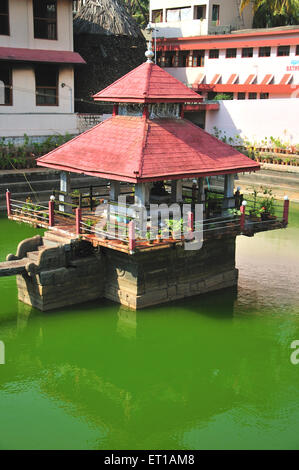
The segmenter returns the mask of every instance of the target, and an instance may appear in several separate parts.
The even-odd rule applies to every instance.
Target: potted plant
[[[270,189],[265,189],[263,193],[265,197],[261,200],[260,207],[259,211],[262,221],[268,220],[274,218],[275,211],[274,204],[274,198],[272,194],[272,190]]]
[[[151,244],[153,243],[153,240],[151,238],[151,234],[149,229],[146,233],[146,238],[148,243]]]

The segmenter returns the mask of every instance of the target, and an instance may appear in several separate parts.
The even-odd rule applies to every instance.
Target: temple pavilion
[[[110,181],[110,202],[117,201],[121,183],[133,184],[135,203],[146,206],[150,203],[159,201],[159,186],[168,181],[170,192],[161,195],[160,200],[183,203],[183,187],[184,181],[196,183],[197,202],[203,200],[206,177],[222,175],[224,179],[223,192],[224,209],[228,207],[235,207],[234,194],[234,180],[238,172],[251,172],[259,169],[259,164],[225,143],[219,140],[184,118],[184,106],[188,103],[202,103],[202,97],[152,62],[153,54],[150,43],[146,53],[147,61],[93,96],[94,100],[113,103],[113,116],[108,119],[37,160],[38,165],[61,171],[61,190],[66,193],[70,192],[69,173],[79,173]]]
[[[137,309],[237,285],[238,273],[235,264],[236,236],[242,234],[252,236],[255,232],[285,227],[288,222],[288,199],[283,205],[283,215],[280,219],[272,198],[262,203],[270,208],[268,214],[264,206],[260,218],[256,198],[247,216],[243,200],[240,212],[241,196],[238,190],[234,193],[234,179],[238,173],[258,170],[260,165],[224,142],[220,141],[184,118],[184,106],[188,103],[201,103],[201,97],[152,62],[153,54],[150,43],[146,53],[147,61],[94,96],[94,100],[113,103],[113,116],[37,160],[38,165],[61,171],[61,185],[58,198],[53,194],[47,208],[29,203],[23,204],[11,198],[10,191],[6,193],[8,215],[10,219],[32,223],[48,228],[43,237],[37,236],[20,242],[16,255],[9,254],[6,262],[0,264],[0,275],[17,275],[18,295],[20,300],[42,310],[49,310],[90,300],[105,298],[118,302],[130,308]],[[148,238],[148,223],[152,231],[151,206],[162,206],[158,202],[182,208],[189,204],[187,235],[179,238],[158,236],[154,241]],[[91,186],[88,195],[91,204],[86,208],[82,202],[83,194],[79,193],[79,201],[75,202],[70,182],[70,173],[78,173],[94,177],[110,196],[104,199]],[[130,207],[140,207],[146,222],[146,234],[140,230],[140,214],[137,210],[123,218],[112,215],[117,222],[117,230],[112,234],[110,230],[112,208],[120,206],[118,196],[125,192],[129,193]],[[192,216],[199,205],[203,209],[202,230],[198,230]],[[194,249],[193,243],[198,233],[203,234],[200,246]],[[157,224],[158,228],[167,221],[160,219]],[[174,225],[175,218],[167,220]]]

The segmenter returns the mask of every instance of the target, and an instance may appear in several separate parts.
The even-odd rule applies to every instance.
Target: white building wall
[[[238,135],[250,141],[259,143],[267,137],[273,136],[274,138],[278,137],[284,141],[293,144],[299,144],[299,107],[297,99],[270,99],[268,100],[248,100],[244,101],[232,100],[220,102],[220,109],[217,111],[207,111],[206,116],[206,123],[205,130],[213,135],[214,131],[214,126],[226,133],[227,137],[234,137]]]
[[[25,133],[31,136],[41,136],[53,134],[78,133],[74,111],[74,67],[70,65],[57,65],[59,70],[58,87],[58,106],[36,106],[35,79],[34,65],[14,62],[12,66],[12,106],[0,106],[0,137],[21,136]],[[34,39],[33,0],[9,0],[9,10],[10,36],[0,35],[0,47],[25,48],[32,49],[55,50],[73,51],[73,31],[72,0],[57,0],[57,40]],[[62,88],[61,83],[67,85]]]
[[[157,37],[164,37],[169,38],[198,36],[223,32],[229,32],[234,29],[238,29],[251,28],[253,16],[251,8],[247,8],[241,15],[239,11],[240,0],[164,0],[162,4],[160,0],[150,0],[150,19],[152,10],[158,10],[163,8],[163,22],[156,25],[158,29]],[[192,6],[192,19],[178,22],[166,22],[166,9],[173,8],[188,7]],[[206,19],[202,20],[193,20],[194,5],[206,6]],[[212,24],[212,5],[220,5],[220,10],[219,25]]]
[[[33,0],[9,0],[9,10],[10,32],[10,36],[0,35],[0,47],[5,47],[26,48],[35,49],[58,50],[73,51],[73,33],[72,10],[72,0],[58,0],[57,5],[57,20],[58,40],[34,39],[33,11]]]
[[[299,84],[299,70],[288,71],[294,61],[298,61],[299,66],[299,56],[295,55],[296,46],[291,46],[290,51],[290,55],[285,57],[277,57],[277,47],[272,46],[271,57],[258,57],[258,47],[253,48],[253,58],[242,58],[242,53],[241,49],[237,49],[237,58],[225,58],[226,50],[221,48],[219,55],[219,59],[209,59],[209,51],[205,50],[205,63],[204,67],[179,67],[165,68],[166,71],[187,85],[195,84],[197,79],[203,72],[206,76],[205,83],[210,83],[216,73],[221,73],[223,79],[220,83],[225,84],[233,72],[239,74],[239,83],[243,84],[250,74],[257,74],[257,83],[261,83],[266,74],[274,74],[274,83],[278,84],[284,75],[288,73],[293,73],[293,84]],[[228,44],[228,47],[234,47],[231,39]]]

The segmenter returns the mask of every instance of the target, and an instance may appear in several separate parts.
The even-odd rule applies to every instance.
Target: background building
[[[240,13],[240,0],[208,0],[204,1],[194,0],[164,0],[162,4],[160,0],[150,0],[150,17],[152,22],[157,23],[158,32],[156,37],[167,37],[165,38],[197,36],[212,34],[221,34],[230,32],[232,30],[248,28],[252,27],[253,14],[251,9],[247,9]]]
[[[81,65],[85,63],[81,56],[73,51],[73,0],[1,0],[0,5],[0,136],[19,138],[25,134],[32,136],[42,136],[54,134],[77,133],[76,117],[74,113],[74,65]]]
[[[201,2],[169,0],[163,4],[163,9],[159,9],[157,0],[152,0],[150,4],[150,16],[156,27],[157,47],[157,63],[178,79],[201,94],[207,102],[218,97],[219,103],[215,106],[202,105],[188,106],[188,111],[194,110],[192,120],[210,132],[214,132],[214,128],[221,129],[229,137],[240,135],[251,140],[260,141],[268,136],[282,137],[292,143],[299,141],[298,116],[299,76],[299,26],[294,26],[264,29],[250,29],[252,21],[252,11],[249,7],[241,14],[239,8],[240,1]]]

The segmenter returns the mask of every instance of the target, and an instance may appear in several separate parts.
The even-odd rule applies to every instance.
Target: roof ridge
[[[145,119],[144,120],[144,128],[143,137],[141,145],[141,157],[139,167],[139,171],[138,173],[139,177],[142,177],[143,171],[144,155],[144,151],[146,144],[148,136],[149,123],[147,118]]]
[[[150,79],[152,71],[152,66],[155,64],[152,62],[146,62],[147,65],[148,63],[147,72],[147,73],[145,85],[145,90],[143,94],[147,97],[149,95],[149,91]]]

